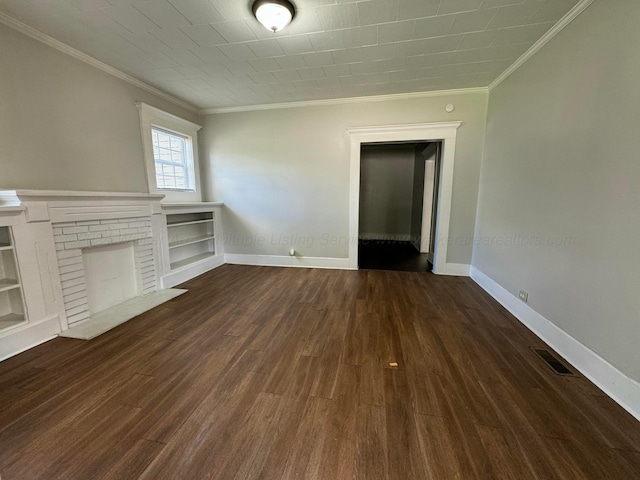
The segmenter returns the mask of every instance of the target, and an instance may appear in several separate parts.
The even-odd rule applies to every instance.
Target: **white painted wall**
[[[348,127],[457,121],[464,122],[458,131],[454,178],[451,226],[452,243],[448,250],[448,262],[470,264],[481,153],[483,145],[487,95],[483,93],[474,93],[354,104],[306,107],[209,115],[205,120],[203,148],[201,154],[203,177],[210,179],[204,188],[206,200],[225,202],[226,253],[252,255],[287,255],[291,243],[302,256],[338,258],[348,258],[350,146]],[[455,113],[447,114],[443,108],[450,102],[456,105]]]
[[[597,0],[574,21],[503,83],[490,93],[486,147],[483,161],[477,221],[477,244],[472,265],[513,295],[521,288],[529,292],[529,306],[633,379],[640,380],[640,267],[640,162],[637,155],[640,151],[638,87],[640,83],[640,30],[636,24],[640,14],[640,2],[624,0]]]
[[[0,24],[0,159],[1,172],[0,187],[9,188],[147,192],[148,188],[145,178],[139,115],[134,102],[142,101],[194,122],[199,120],[198,116],[147,92],[103,72]]]
[[[407,241],[411,233],[412,197],[414,166],[414,147],[401,145],[391,146],[366,145],[362,147],[361,158],[360,215],[359,238],[386,238]]]

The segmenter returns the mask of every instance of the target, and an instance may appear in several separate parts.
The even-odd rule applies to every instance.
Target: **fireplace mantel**
[[[129,192],[111,192],[36,190],[2,190],[0,194],[0,211],[4,208],[25,208],[26,222],[39,222],[43,221],[60,222],[79,221],[96,219],[127,218],[162,214],[160,202],[165,195],[156,194]]]
[[[17,272],[13,277],[22,294],[24,320],[0,330],[0,360],[45,341],[68,330],[73,325],[89,319],[88,304],[82,292],[85,280],[82,262],[82,249],[129,242],[134,247],[137,282],[137,296],[152,296],[157,290],[159,271],[158,253],[163,236],[163,214],[160,202],[165,196],[157,194],[122,192],[101,192],[7,189],[0,191],[0,227],[9,230],[13,245],[0,245],[0,250],[10,249],[15,256]],[[20,309],[14,293],[11,308]],[[8,304],[5,298],[4,307]]]
[[[106,330],[95,327],[98,321],[110,328],[184,291],[167,289],[224,263],[221,221],[222,203],[212,202],[176,204],[161,203],[165,195],[131,192],[68,191],[16,189],[0,190],[0,224],[4,237],[0,250],[14,250],[20,277],[12,276],[10,288],[20,288],[23,294],[24,314],[21,322],[0,329],[0,360],[59,335],[87,338]],[[121,265],[124,279],[128,245],[133,248],[132,266],[135,274],[136,296],[102,310],[109,302],[96,300],[95,293],[102,291],[96,287],[95,268],[85,269],[85,258],[99,259],[104,266]],[[106,256],[121,249],[117,263]],[[127,298],[115,295],[119,284],[115,282],[111,291],[113,298]],[[7,238],[13,238],[15,245],[7,244]],[[198,236],[204,228],[206,240]],[[198,215],[206,217],[207,221],[198,221]],[[11,308],[18,304],[12,299]],[[90,300],[88,291],[94,292]],[[173,220],[168,225],[167,216]]]

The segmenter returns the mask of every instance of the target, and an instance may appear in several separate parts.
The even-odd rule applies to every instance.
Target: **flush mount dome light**
[[[253,4],[252,8],[255,18],[266,28],[274,32],[280,31],[290,23],[295,14],[295,10],[293,4],[286,0],[256,0]]]

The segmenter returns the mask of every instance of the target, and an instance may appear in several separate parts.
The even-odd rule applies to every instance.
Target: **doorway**
[[[358,239],[358,266],[362,269],[374,269],[424,272],[432,270],[435,224],[437,201],[440,142],[387,142],[361,145],[360,157],[359,234]]]
[[[349,231],[348,254],[349,268],[358,270],[358,247],[360,188],[360,157],[362,144],[371,143],[407,141],[411,142],[432,141],[441,141],[442,145],[439,178],[439,186],[437,195],[438,203],[437,213],[435,221],[433,265],[432,272],[436,274],[449,275],[459,275],[457,265],[447,263],[447,255],[453,187],[453,179],[457,131],[463,122],[450,122],[360,127],[352,127],[347,129],[350,139],[350,177],[349,200]]]

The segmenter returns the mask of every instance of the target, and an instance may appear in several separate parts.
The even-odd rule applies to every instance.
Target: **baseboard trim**
[[[225,257],[222,255],[217,255],[184,267],[166,274],[161,279],[161,285],[163,289],[171,288],[176,286],[204,273],[225,264]]]
[[[433,271],[433,273],[438,275],[457,276],[470,276],[470,272],[471,266],[467,264],[446,263],[443,268],[438,269]]]
[[[312,257],[294,256],[255,255],[234,254],[225,254],[225,263],[231,264],[261,266],[289,267],[308,268],[335,269],[341,269],[350,270],[349,259],[345,258]]]
[[[25,324],[3,333],[0,344],[0,362],[55,338],[61,332],[60,319],[58,315],[53,315],[38,322]]]
[[[510,312],[522,323],[563,357],[584,375],[633,416],[640,421],[640,383],[630,378],[597,354],[560,328],[552,322],[538,313],[481,271],[471,266],[471,278],[481,287]]]

